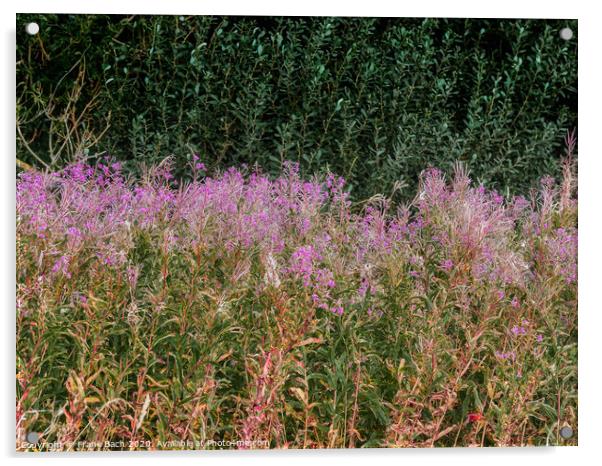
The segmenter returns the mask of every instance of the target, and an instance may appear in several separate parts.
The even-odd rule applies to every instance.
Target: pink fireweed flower
[[[577,257],[578,241],[576,229],[572,228],[556,228],[551,235],[546,236],[545,243],[547,248],[545,261],[552,265],[559,275],[564,278],[565,282],[569,284],[576,282],[577,278]]]
[[[84,237],[83,233],[76,227],[71,226],[67,230],[67,236],[69,240],[71,245],[76,247],[83,241]]]
[[[504,199],[504,197],[498,193],[494,191],[493,193],[492,191],[492,199],[494,203],[498,204],[502,204]]]
[[[68,278],[71,278],[71,274],[68,269],[70,263],[70,259],[66,256],[63,255],[57,260],[53,266],[52,271],[53,274],[61,274]]]
[[[315,306],[319,309],[328,310],[332,311],[332,309],[328,304],[328,303],[323,300],[318,294],[314,293],[313,293],[311,297],[314,306]]]
[[[358,294],[363,300],[366,296],[366,295],[371,288],[369,281],[365,276],[361,280],[360,285],[358,289]]]
[[[314,261],[319,260],[320,257],[312,246],[301,246],[291,255],[289,271],[294,274],[298,275],[302,280],[305,287],[311,286],[312,282],[312,276],[315,272],[314,265]]]
[[[47,225],[43,223],[43,224],[38,225],[36,229],[37,229],[37,237],[41,239],[47,238],[46,237],[46,233],[45,233],[47,229]]]
[[[514,325],[511,329],[512,334],[515,336],[521,335],[525,335],[527,333],[526,329],[522,326],[520,326]]]
[[[452,260],[450,259],[445,259],[440,265],[441,268],[447,272],[449,272],[454,266],[454,264]]]
[[[139,275],[140,267],[131,266],[127,268],[127,274],[128,280],[130,287],[132,290],[136,288],[138,280]]]
[[[325,268],[317,268],[313,273],[313,286],[317,288],[322,289],[335,288],[336,284],[334,280],[333,273],[329,270]]]
[[[516,353],[512,351],[510,352],[503,352],[497,351],[496,350],[495,355],[498,359],[505,360],[510,360],[514,362],[516,358]]]
[[[80,238],[81,238],[82,235],[79,229],[75,227],[72,226],[67,229],[67,235],[71,237]]]
[[[511,306],[514,308],[518,308],[520,305],[520,303],[517,297],[514,297],[511,302]]]

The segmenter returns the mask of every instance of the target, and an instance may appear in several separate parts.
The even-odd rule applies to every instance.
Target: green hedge
[[[412,194],[418,173],[430,164],[447,170],[458,160],[466,161],[476,179],[508,192],[524,192],[543,174],[557,175],[563,137],[568,129],[576,127],[577,40],[561,40],[559,30],[567,25],[577,33],[577,20],[470,20],[460,19],[128,16],[88,15],[27,15],[17,16],[17,156],[29,164],[62,166],[80,150],[90,155],[109,153],[133,169],[136,161],[155,162],[173,153],[178,169],[183,171],[192,153],[198,152],[210,169],[241,163],[258,164],[269,172],[278,173],[283,159],[298,160],[306,173],[329,169],[347,177],[357,198],[391,190],[397,180],[405,183],[400,196]],[[32,19],[42,26],[38,36],[27,36],[23,25]]]

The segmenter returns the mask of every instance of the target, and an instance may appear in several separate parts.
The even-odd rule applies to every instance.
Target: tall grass
[[[548,177],[530,197],[507,198],[472,183],[460,166],[450,180],[436,168],[424,171],[416,198],[409,206],[395,206],[381,195],[354,206],[347,197],[344,180],[335,176],[302,180],[295,164],[289,163],[277,179],[243,168],[207,176],[204,165],[194,158],[187,182],[173,179],[168,160],[134,181],[123,177],[118,163],[76,164],[54,173],[21,172],[17,184],[17,449],[24,450],[210,448],[310,448],[472,446],[576,444],[578,438],[562,439],[558,431],[566,424],[577,430],[577,206],[570,160],[566,162],[564,181],[558,185]],[[38,445],[26,443],[26,433],[34,431],[42,435]]]

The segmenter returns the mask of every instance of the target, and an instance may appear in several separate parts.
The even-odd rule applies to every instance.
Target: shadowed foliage
[[[419,173],[430,164],[449,172],[456,160],[464,161],[476,179],[503,192],[524,193],[543,175],[560,176],[558,153],[566,130],[576,127],[577,40],[562,41],[558,30],[568,25],[577,33],[577,21],[378,18],[215,17],[71,15],[19,15],[17,49],[17,157],[36,166],[62,167],[77,155],[110,154],[125,162],[125,170],[136,170],[140,162],[156,163],[173,153],[176,175],[180,174],[193,153],[200,153],[210,168],[255,163],[275,176],[286,159],[299,162],[303,173],[334,172],[345,177],[354,200],[395,189],[396,196],[405,200],[414,194]],[[42,27],[37,37],[23,33],[25,22],[34,20]]]

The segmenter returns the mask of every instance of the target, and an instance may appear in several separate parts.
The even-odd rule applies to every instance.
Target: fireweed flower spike
[[[441,268],[447,272],[451,271],[453,269],[454,265],[453,261],[450,259],[446,259],[440,264]]]

